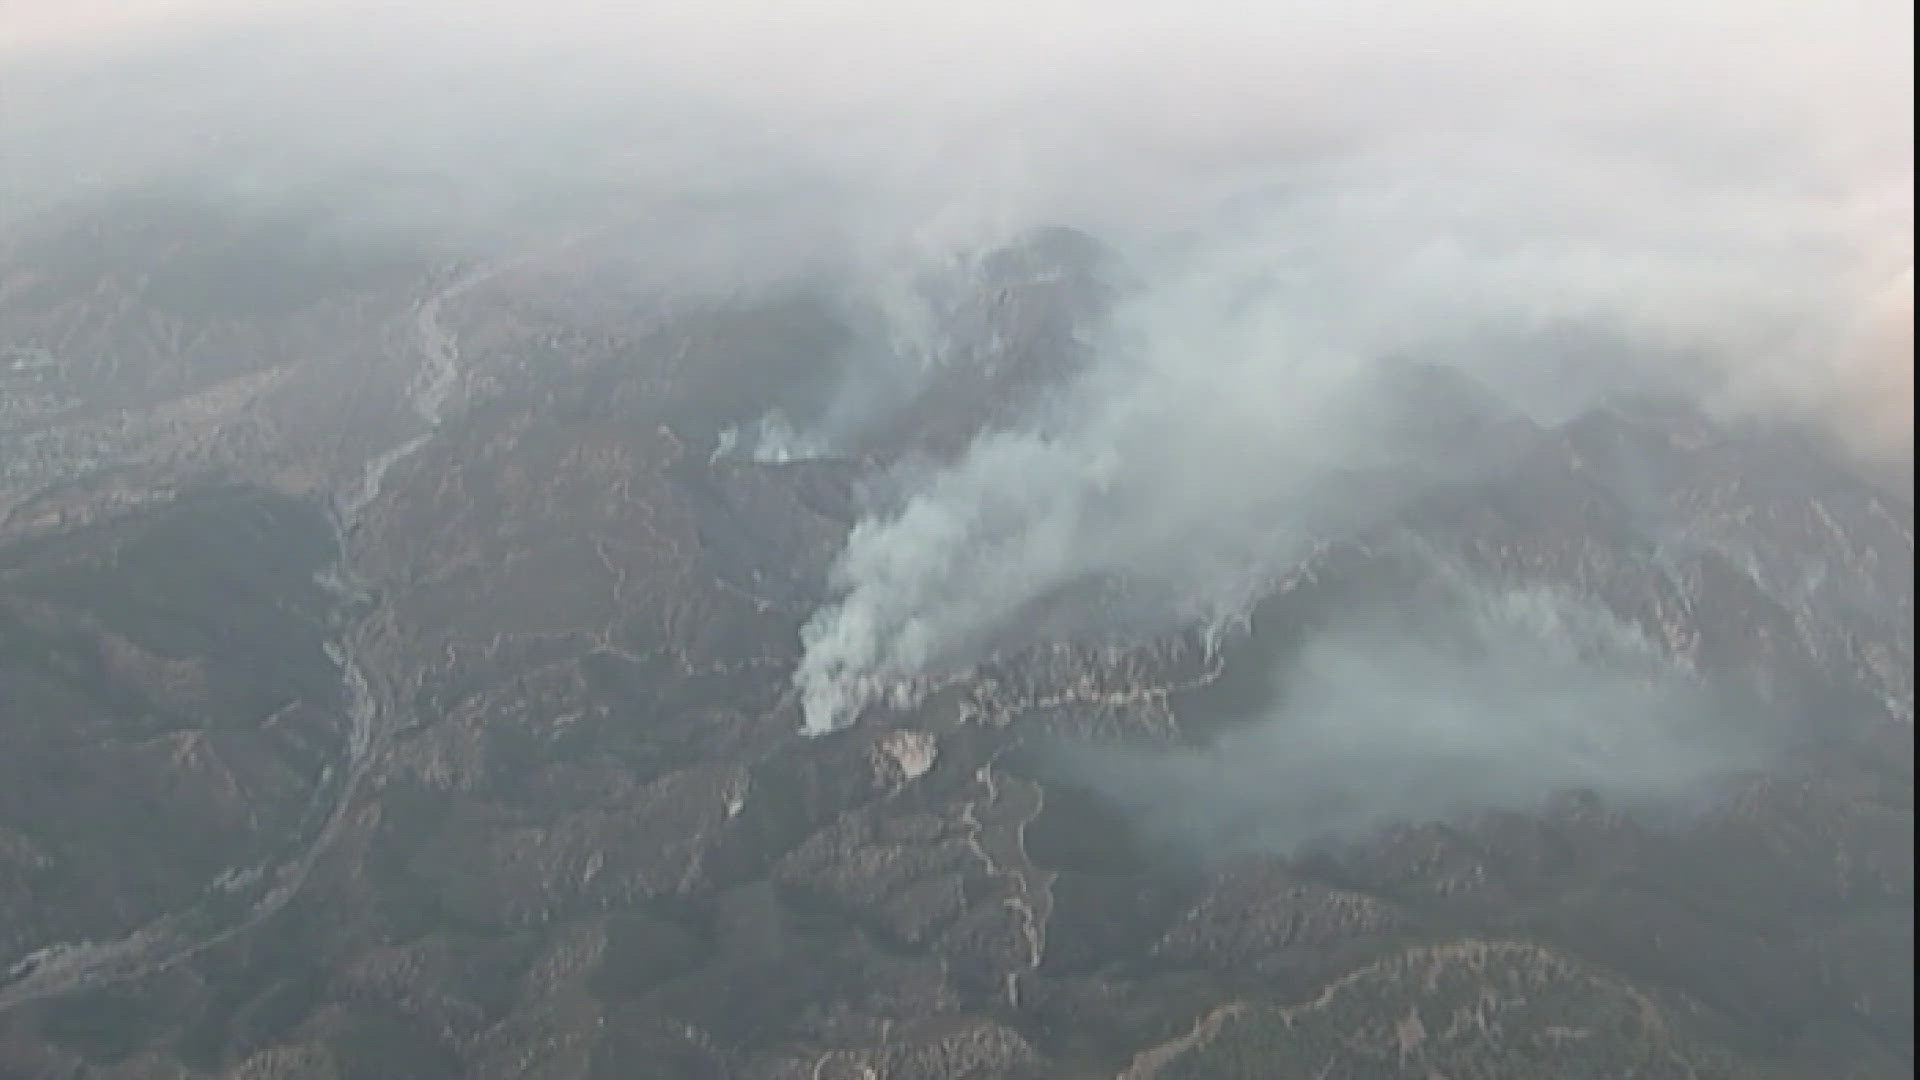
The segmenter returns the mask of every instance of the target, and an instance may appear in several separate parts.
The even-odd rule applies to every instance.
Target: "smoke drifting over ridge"
[[[1499,586],[1439,567],[1438,580],[1421,592],[1351,603],[1304,642],[1298,653],[1269,674],[1267,711],[1201,745],[1177,748],[1057,747],[1051,768],[1117,803],[1149,842],[1202,860],[1255,851],[1292,851],[1321,842],[1337,842],[1382,827],[1486,810],[1533,810],[1568,790],[1595,790],[1636,809],[1683,812],[1697,805],[1706,777],[1767,764],[1783,745],[1784,725],[1751,695],[1710,683],[1670,663],[1658,645],[1593,602],[1539,586]]]
[[[1060,0],[931,5],[839,0],[770,15],[760,4],[475,3],[238,5],[208,2],[126,21],[95,5],[84,24],[38,10],[29,31],[0,43],[19,74],[1,130],[0,224],[74,198],[76,176],[100,190],[158,181],[232,198],[321,200],[355,229],[405,229],[481,246],[588,220],[640,220],[634,270],[664,287],[734,291],[820,273],[875,295],[948,253],[985,251],[1043,225],[1078,226],[1113,246],[1138,281],[1097,337],[1098,360],[1036,429],[991,432],[893,508],[858,525],[834,574],[841,597],[809,622],[798,682],[814,732],[843,726],[878,689],[971,659],[1038,597],[1096,574],[1129,578],[1170,599],[1166,619],[1206,619],[1243,602],[1249,583],[1351,514],[1354,471],[1424,465],[1391,424],[1366,409],[1373,360],[1399,354],[1459,367],[1525,412],[1565,413],[1596,393],[1633,386],[1685,392],[1722,411],[1779,413],[1820,423],[1859,452],[1910,466],[1911,387],[1911,8],[1884,0],[1823,4],[1687,3],[1151,3]],[[1568,380],[1556,336],[1571,328],[1618,344]]]
[[[1625,214],[1589,185],[1604,162],[1585,163],[1489,200],[1463,181],[1424,186],[1398,176],[1436,177],[1431,165],[1415,161],[1337,173],[1220,225],[1197,247],[1132,260],[1148,283],[1124,303],[1096,349],[1102,357],[1040,431],[993,432],[890,515],[857,527],[836,572],[847,598],[810,623],[799,681],[814,730],[829,730],[857,712],[869,694],[943,664],[965,661],[1034,599],[1096,574],[1148,582],[1187,605],[1167,618],[1217,618],[1246,601],[1254,584],[1363,512],[1356,478],[1379,469],[1404,474],[1431,466],[1391,414],[1372,410],[1379,358],[1409,356],[1458,366],[1522,413],[1564,417],[1606,391],[1640,388],[1698,393],[1732,406],[1777,389],[1741,380],[1815,368],[1837,339],[1821,311],[1846,310],[1848,285],[1821,299],[1806,272],[1823,263],[1844,281],[1846,254],[1822,248],[1822,237],[1749,232],[1745,221],[1685,192],[1645,193],[1650,210]],[[1609,367],[1566,380],[1566,327],[1595,331],[1614,341]],[[1654,256],[1649,234],[1677,247]]]

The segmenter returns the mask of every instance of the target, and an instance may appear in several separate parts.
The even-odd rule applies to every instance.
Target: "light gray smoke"
[[[1416,601],[1362,605],[1320,629],[1272,680],[1274,702],[1266,713],[1225,732],[1206,745],[1180,749],[1069,748],[1055,766],[1131,813],[1148,841],[1209,858],[1255,850],[1287,852],[1402,822],[1418,823],[1486,810],[1531,810],[1566,790],[1596,790],[1617,804],[1684,809],[1714,774],[1764,765],[1780,745],[1761,708],[1666,662],[1658,645],[1589,602],[1537,586],[1491,586],[1454,575],[1444,587]]]
[[[1420,452],[1390,418],[1370,410],[1377,360],[1410,356],[1457,367],[1525,413],[1564,414],[1604,391],[1633,387],[1695,393],[1728,409],[1767,389],[1757,373],[1821,369],[1845,339],[1861,287],[1855,253],[1789,185],[1742,184],[1737,197],[1678,172],[1505,138],[1493,146],[1410,142],[1293,170],[1289,182],[1228,206],[1176,242],[1134,254],[1133,272],[1145,283],[1123,302],[1098,345],[1100,360],[1037,430],[988,432],[953,467],[930,477],[897,509],[858,524],[834,573],[844,598],[817,614],[804,631],[806,654],[796,677],[811,732],[835,730],[888,688],[975,658],[1035,599],[1094,574],[1137,580],[1189,601],[1168,619],[1216,618],[1246,598],[1251,584],[1352,515],[1357,474],[1418,469]],[[1567,381],[1565,327],[1583,327],[1616,343],[1605,366]]]

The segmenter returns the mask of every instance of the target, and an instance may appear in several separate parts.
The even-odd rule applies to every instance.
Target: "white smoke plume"
[[[1863,417],[1872,393],[1848,403],[1812,395],[1864,391],[1870,380],[1833,379],[1856,342],[1873,272],[1815,201],[1759,180],[1731,191],[1642,163],[1524,143],[1425,145],[1412,142],[1294,173],[1295,186],[1225,210],[1190,241],[1135,258],[1146,284],[1118,311],[1097,365],[1042,431],[986,434],[952,469],[930,478],[900,508],[856,527],[835,572],[844,596],[805,628],[806,655],[797,674],[810,731],[829,731],[851,720],[876,692],[941,665],[968,661],[1037,598],[1094,574],[1148,582],[1189,604],[1168,618],[1206,618],[1245,598],[1249,584],[1351,513],[1356,472],[1419,466],[1391,421],[1368,410],[1374,360],[1407,355],[1459,366],[1523,411],[1564,414],[1598,388],[1632,386],[1696,392],[1721,408],[1788,405]],[[1617,361],[1567,381],[1565,327],[1593,329],[1616,342]],[[1880,446],[1905,435],[1896,424],[1872,433]]]

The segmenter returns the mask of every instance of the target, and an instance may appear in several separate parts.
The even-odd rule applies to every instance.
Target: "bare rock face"
[[[1912,508],[1785,435],[1720,427],[1684,411],[1619,406],[1546,427],[1519,419],[1446,371],[1405,364],[1386,373],[1378,407],[1434,449],[1411,501],[1384,476],[1365,511],[1276,575],[1239,624],[1122,634],[1098,619],[1109,582],[1069,599],[1076,620],[1033,619],[980,656],[828,737],[803,737],[789,678],[845,537],[897,464],[954,454],[979,432],[1026,422],[1092,355],[1082,335],[1116,280],[1106,252],[1063,231],[984,260],[946,308],[951,363],[835,457],[758,462],[714,454],[716,437],[830,373],[851,332],[814,292],[668,311],[597,286],[587,257],[349,275],[279,322],[286,387],[318,386],[297,345],[352,340],[380,411],[239,380],[270,296],[238,315],[143,300],[176,367],[153,376],[142,435],[101,450],[101,462],[2,489],[0,540],[0,1074],[25,1076],[971,1078],[1254,1076],[1908,1076],[1912,1041]],[[1656,669],[1729,688],[1714,716],[1785,749],[1655,806],[1576,784],[1291,839],[1188,822],[1156,790],[1213,796],[1231,774],[1238,806],[1314,808],[1263,777],[1220,767],[1184,789],[1127,789],[1080,765],[1083,750],[1209,762],[1304,691],[1299,658],[1359,618],[1419,638],[1467,581],[1573,597],[1648,650]],[[85,330],[104,356],[136,339],[121,309],[85,310],[18,288],[0,297],[29,345]],[[1399,806],[1387,776],[1341,798]],[[189,259],[165,263],[193,281],[215,272]],[[1592,725],[1629,731],[1634,717],[1591,713]]]
[[[881,740],[876,748],[875,761],[876,768],[892,778],[895,783],[904,784],[924,776],[938,760],[938,741],[929,732],[904,730],[891,732]]]

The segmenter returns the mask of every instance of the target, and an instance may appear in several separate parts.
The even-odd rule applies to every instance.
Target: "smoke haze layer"
[[[425,237],[467,252],[617,220],[632,238],[631,274],[657,291],[734,293],[819,277],[874,304],[949,255],[988,252],[1042,225],[1074,226],[1113,246],[1134,280],[1093,337],[1095,361],[1032,423],[992,430],[855,528],[833,574],[838,597],[808,622],[796,684],[816,733],[848,724],[877,691],[978,659],[1036,599],[1093,577],[1120,578],[1161,599],[1165,622],[1215,619],[1304,545],[1384,507],[1354,503],[1355,476],[1395,475],[1388,504],[1430,463],[1394,422],[1367,408],[1378,359],[1406,356],[1459,369],[1525,415],[1564,414],[1623,388],[1683,393],[1716,410],[1816,423],[1856,453],[1911,468],[1911,380],[1912,8],[1885,0],[1805,4],[1700,2],[1280,3],[1051,0],[941,4],[838,0],[777,11],[749,2],[627,4],[587,1],[205,3],[33,8],[0,42],[12,82],[0,129],[0,229],[129,187],[176,186],[231,201],[323,205],[345,232]],[[781,457],[832,440],[768,420],[750,451]],[[846,402],[877,397],[850,377]]]

